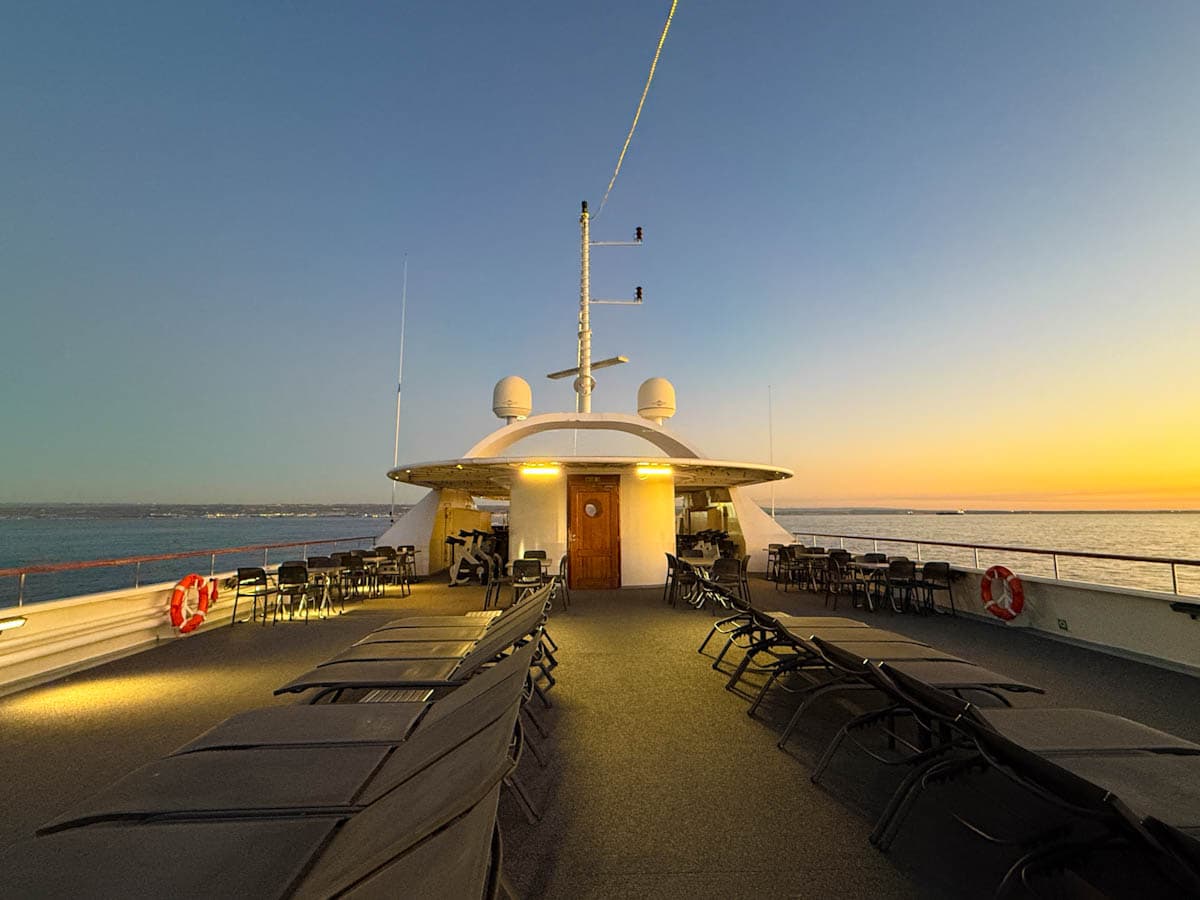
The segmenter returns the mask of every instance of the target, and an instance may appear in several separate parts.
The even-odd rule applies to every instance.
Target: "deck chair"
[[[539,590],[546,583],[543,579],[540,559],[527,557],[511,562],[512,576],[511,585],[513,589],[513,605],[519,603],[527,596]]]
[[[783,646],[788,651],[777,666],[773,664],[766,669],[768,677],[755,699],[750,711],[752,715],[767,692],[781,676],[815,668],[822,669],[823,659],[812,640],[815,636],[824,635],[826,639],[850,646],[864,658],[957,660],[958,658],[920,643],[909,637],[884,630],[853,625],[839,628],[823,628],[787,626],[777,621],[774,625],[774,640],[769,639],[753,648],[753,653],[772,652],[774,647]],[[749,652],[743,660],[743,665],[751,660]],[[740,678],[742,672],[737,670],[736,675]]]
[[[484,693],[512,680],[521,681],[526,678],[536,648],[531,642],[493,665],[482,669],[459,687],[417,690],[413,699],[397,702],[374,702],[355,704],[293,705],[252,710],[231,717],[177,750],[172,756],[203,750],[246,747],[363,744],[397,745],[407,739],[419,722],[424,725],[449,715]]]
[[[322,898],[350,892],[396,896],[480,896],[495,877],[490,865],[499,783],[511,769],[506,722],[498,720],[490,742],[481,740],[462,745],[460,752],[447,754],[395,788],[372,796],[361,809],[312,812],[303,817],[154,821],[143,824],[107,824],[73,828],[19,844],[0,856],[8,888],[24,896],[169,896],[176,898],[231,896]],[[187,865],[163,865],[178,854],[180,847],[187,847]]]
[[[1033,754],[1054,761],[1078,777],[1091,777],[1135,807],[1164,774],[1170,782],[1166,804],[1189,808],[1200,818],[1200,791],[1189,789],[1200,771],[1200,745],[1129,719],[1096,710],[1065,708],[981,708],[886,662],[880,670],[913,703],[949,724],[976,745],[989,743],[991,736]],[[903,819],[931,778],[925,775],[902,784],[873,833],[872,839],[882,847],[890,845]],[[1143,779],[1141,785],[1122,782],[1132,772]],[[1182,776],[1185,781],[1176,783],[1170,780]],[[1153,815],[1151,810],[1142,810],[1141,815]]]
[[[252,607],[249,621],[253,622],[257,617],[260,601],[262,605],[263,622],[266,622],[268,601],[275,595],[275,589],[270,585],[264,567],[241,567],[236,570],[235,583],[235,591],[231,616],[231,624],[237,624],[237,607],[241,598],[251,598]]]
[[[920,577],[916,580],[916,586],[920,594],[921,605],[922,609],[928,612],[941,612],[936,604],[935,593],[939,591],[946,591],[949,608],[948,612],[952,616],[956,616],[956,611],[952,584],[951,565],[947,562],[930,561],[924,563]]]
[[[355,689],[440,687],[460,683],[507,648],[524,640],[540,630],[545,617],[545,600],[552,586],[545,586],[502,623],[494,624],[462,660],[398,660],[368,661],[350,660],[319,666],[276,689],[275,694],[318,690],[309,702],[315,703],[331,695],[336,701],[346,691]]]
[[[819,637],[813,637],[810,643],[828,665],[832,678],[802,691],[803,698],[781,735],[777,746],[783,747],[805,713],[819,699],[832,693],[879,689],[869,668],[873,663],[888,662],[895,669],[929,679],[937,686],[954,691],[975,691],[995,697],[1005,704],[1010,702],[999,692],[1042,692],[1040,688],[945,654],[940,657],[934,655],[940,652],[918,645],[884,642],[828,642]]]
[[[309,813],[322,810],[353,811],[397,790],[426,769],[451,765],[463,756],[489,758],[479,747],[493,746],[493,756],[509,748],[523,694],[524,672],[519,670],[500,684],[475,695],[417,730],[411,738],[396,745],[267,745],[233,749],[209,749],[171,756],[142,767],[41,828],[40,835],[102,821],[221,816],[226,818],[267,813]]]

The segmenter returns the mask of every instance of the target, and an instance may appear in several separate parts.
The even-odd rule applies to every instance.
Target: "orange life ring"
[[[1022,612],[1024,605],[1023,583],[1010,569],[1000,565],[995,565],[988,569],[981,580],[981,596],[985,609],[1002,620],[1011,621]],[[1002,584],[1003,590],[999,596],[993,597],[993,584]]]
[[[172,626],[177,627],[181,634],[191,633],[203,623],[211,604],[217,601],[217,584],[215,578],[211,584],[211,593],[209,583],[197,573],[190,573],[180,580],[173,590],[170,606],[170,619]],[[197,592],[197,604],[194,612],[187,602],[189,593],[194,587]]]

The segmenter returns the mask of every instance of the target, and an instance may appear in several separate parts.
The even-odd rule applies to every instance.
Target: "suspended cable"
[[[401,399],[406,316],[407,284],[408,261],[405,253],[403,265],[402,298],[399,363],[398,370],[395,421],[395,433],[393,463],[393,470],[398,466],[398,451],[400,430]],[[395,519],[395,502],[397,482],[392,478],[391,493],[391,502],[389,518],[394,525]]]
[[[654,54],[647,79],[636,109],[632,124],[619,155],[614,172],[597,211],[596,216],[602,212],[619,174],[625,156],[635,131],[658,64],[662,49],[664,44],[679,0],[672,0],[670,9]]]

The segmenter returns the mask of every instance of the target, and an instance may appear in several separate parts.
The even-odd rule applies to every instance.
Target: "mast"
[[[580,218],[581,236],[580,309],[579,318],[578,347],[578,366],[579,374],[575,384],[577,395],[577,413],[591,413],[591,394],[594,383],[591,373],[591,356],[590,301],[590,239],[588,201],[582,201]]]

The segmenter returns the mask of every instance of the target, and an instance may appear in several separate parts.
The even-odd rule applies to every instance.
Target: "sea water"
[[[389,508],[380,505],[338,506],[0,505],[0,568],[277,543],[308,542],[308,546],[216,555],[215,571],[371,545],[389,526]],[[953,515],[780,512],[776,518],[785,529],[800,534],[802,542],[829,547],[843,545],[856,552],[875,550],[918,558],[915,540],[1191,559],[1200,559],[1200,513],[1011,513]],[[173,581],[193,571],[206,575],[215,564],[208,554],[185,559],[27,576],[23,599],[32,602],[157,582]],[[1059,578],[1170,592],[1172,587],[1170,566],[1058,557]],[[1048,557],[1004,551],[978,550],[979,566],[1002,563],[1022,574],[1054,576],[1055,561]],[[975,550],[921,545],[919,557],[976,566]],[[1180,593],[1200,596],[1200,567],[1177,566]],[[17,578],[0,577],[0,607],[16,604]],[[338,538],[360,539],[341,545],[322,543]],[[815,534],[861,536],[852,538],[810,537]]]
[[[390,527],[387,506],[225,506],[57,505],[35,506],[0,505],[0,569],[43,564],[208,550],[276,543],[309,542],[304,546],[236,553],[205,554],[188,558],[65,572],[27,575],[23,601],[32,602],[167,581],[174,581],[191,572],[229,571],[240,566],[253,566],[369,546]],[[4,577],[0,579],[0,607],[15,605],[18,591],[17,577]],[[348,538],[359,539],[336,545],[328,541]]]

